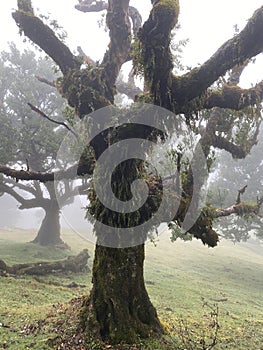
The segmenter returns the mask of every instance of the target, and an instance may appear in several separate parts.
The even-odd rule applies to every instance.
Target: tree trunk
[[[36,237],[32,242],[32,243],[36,243],[42,245],[42,246],[65,245],[63,241],[60,236],[60,210],[57,202],[55,201],[50,201],[50,206],[48,207],[43,208],[45,211],[45,216],[41,224],[40,228]]]
[[[88,332],[92,329],[99,329],[99,335],[102,339],[115,343],[123,342],[132,343],[136,342],[139,337],[145,338],[154,334],[163,333],[162,327],[158,319],[156,311],[151,302],[145,287],[143,274],[144,252],[144,245],[140,245],[135,247],[119,249],[96,245],[93,269],[93,287],[90,296],[85,300],[82,311],[81,318],[81,326]]]

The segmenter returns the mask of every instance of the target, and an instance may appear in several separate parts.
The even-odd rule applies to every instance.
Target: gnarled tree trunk
[[[144,251],[144,245],[122,249],[112,248],[96,245],[93,269],[93,287],[89,298],[85,301],[81,316],[82,322],[82,327],[88,331],[95,328],[100,331],[100,337],[105,340],[109,339],[112,343],[127,342],[131,343],[139,339],[137,337],[147,337],[154,333],[162,333],[163,329],[158,319],[156,311],[151,302],[144,284],[143,269],[143,265],[145,256]]]
[[[42,222],[36,237],[32,242],[32,243],[36,243],[42,245],[42,246],[55,245],[66,245],[63,241],[60,236],[61,232],[60,231],[60,209],[57,202],[51,200],[49,206],[45,206],[44,211],[45,209],[45,216]]]

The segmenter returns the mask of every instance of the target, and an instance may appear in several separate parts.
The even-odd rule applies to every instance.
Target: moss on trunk
[[[144,251],[144,245],[124,249],[110,248],[97,245],[96,248],[93,269],[93,287],[90,295],[85,301],[81,313],[81,325],[88,333],[93,329],[99,330],[99,335],[102,339],[115,343],[124,342],[129,343],[133,343],[140,337],[146,338],[154,334],[163,333],[162,327],[158,319],[156,311],[151,302],[145,287],[143,275]]]

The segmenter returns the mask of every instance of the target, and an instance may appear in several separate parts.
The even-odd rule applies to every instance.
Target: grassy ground
[[[217,336],[218,343],[213,349],[256,350],[263,350],[263,245],[242,244],[234,245],[228,242],[222,242],[216,249],[208,249],[195,241],[170,243],[168,238],[164,234],[155,248],[150,242],[147,247],[145,270],[145,278],[148,291],[162,321],[168,332],[167,336],[161,340],[152,339],[146,342],[140,342],[140,346],[134,346],[133,349],[171,349],[204,350],[212,340],[218,322],[220,326]],[[11,328],[0,327],[0,349],[54,349],[48,340],[56,335],[49,334],[48,330],[39,332],[32,329],[43,322],[48,317],[52,318],[58,312],[58,320],[63,312],[63,304],[73,298],[79,298],[91,288],[91,274],[70,274],[62,276],[47,276],[40,282],[31,277],[0,277],[0,321]],[[68,252],[58,249],[42,248],[28,243],[35,235],[33,231],[17,229],[7,230],[1,229],[0,234],[0,258],[10,265],[15,263],[61,259],[70,254],[74,254],[87,247],[93,256],[93,245],[71,232],[63,232],[63,238],[72,249]],[[74,282],[87,287],[68,288],[67,285]],[[97,341],[89,343],[88,349],[98,349]],[[56,282],[62,284],[57,287]],[[64,349],[73,349],[66,346]]]

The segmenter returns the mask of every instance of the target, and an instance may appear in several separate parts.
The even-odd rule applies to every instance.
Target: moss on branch
[[[81,70],[77,69],[70,70],[64,77],[63,79],[59,79],[58,84],[59,90],[63,96],[67,99],[70,106],[74,108],[77,114],[80,118],[98,109],[109,105],[114,102],[115,86],[110,85],[107,80],[103,68],[99,67],[89,68]]]
[[[139,42],[138,44],[137,57],[135,55],[135,72],[142,70],[145,79],[145,83],[151,94],[153,95],[154,103],[167,108],[171,109],[172,102],[170,97],[171,81],[171,77],[173,66],[173,60],[170,48],[171,38],[171,32],[177,22],[179,13],[179,1],[175,0],[161,0],[155,5],[154,5],[149,17],[138,34]]]
[[[29,13],[33,15],[34,13],[33,8],[31,2],[31,0],[19,0],[17,1],[18,5],[18,9],[25,12]]]
[[[260,82],[252,88],[248,89],[243,89],[237,86],[233,85],[226,85],[221,89],[215,91],[209,92],[208,91],[207,98],[201,107],[209,109],[215,107],[226,108],[230,108],[236,110],[241,110],[251,105],[255,105],[259,103],[263,98],[263,82]]]
[[[77,58],[73,55],[67,46],[58,39],[52,29],[51,29],[41,21],[38,17],[34,16],[33,10],[31,6],[31,1],[21,0],[19,6],[19,10],[15,11],[12,15],[18,26],[21,32],[31,40],[53,59],[58,65],[63,73],[65,73],[70,69],[75,68],[79,68],[81,64]]]
[[[246,60],[255,56],[263,51],[263,5],[254,14],[248,22],[244,29],[237,35],[223,44],[204,64],[191,70],[190,72],[180,77],[173,77],[172,90],[172,95],[179,106],[183,106],[191,100],[202,95],[219,77],[224,75],[230,69],[238,65],[242,65]],[[231,108],[232,104],[227,107]]]

